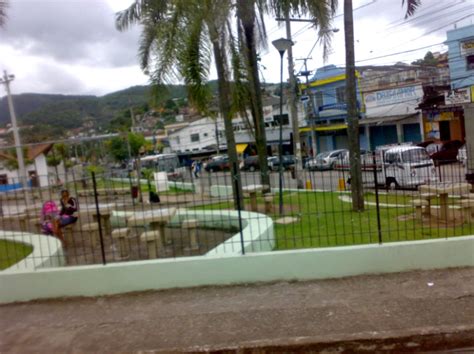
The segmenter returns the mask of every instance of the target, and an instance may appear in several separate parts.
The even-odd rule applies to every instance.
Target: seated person
[[[61,190],[61,198],[60,203],[61,207],[59,215],[60,215],[59,222],[59,227],[62,228],[68,225],[75,223],[77,220],[78,205],[77,200],[73,197],[71,197],[68,190]]]

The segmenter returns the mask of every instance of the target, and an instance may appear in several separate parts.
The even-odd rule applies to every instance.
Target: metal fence
[[[44,235],[42,208],[45,202],[52,200],[59,206],[60,190],[67,189],[78,202],[78,221],[62,229],[64,236],[63,247],[66,265],[106,264],[112,262],[220,254],[242,254],[263,249],[262,244],[271,245],[274,251],[303,248],[341,246],[454,237],[472,234],[474,203],[474,195],[470,194],[471,185],[465,182],[466,167],[458,162],[433,166],[421,163],[415,166],[393,161],[383,164],[375,154],[368,154],[362,160],[365,207],[364,211],[353,211],[349,167],[343,159],[337,160],[325,170],[319,170],[317,165],[299,172],[297,181],[292,167],[282,172],[283,188],[279,190],[279,171],[271,171],[269,189],[262,186],[260,171],[241,171],[243,202],[240,211],[231,212],[235,207],[232,185],[236,180],[229,171],[208,172],[204,169],[196,176],[190,170],[173,181],[156,183],[122,170],[103,171],[72,167],[60,179],[49,176],[34,176],[27,187],[22,187],[20,179],[13,182],[21,187],[0,192],[1,210],[0,227],[5,238],[0,237],[0,267],[4,269],[15,264],[31,251],[26,244],[31,233],[47,239],[57,237]],[[48,249],[43,249],[35,257],[48,257]],[[38,180],[48,181],[45,187]],[[248,231],[256,238],[248,238]],[[272,227],[274,232],[266,232]],[[392,173],[389,168],[398,170]]]

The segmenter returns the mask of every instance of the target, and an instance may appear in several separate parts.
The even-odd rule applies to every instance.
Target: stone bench
[[[183,221],[181,226],[183,229],[187,229],[189,231],[190,239],[190,245],[189,250],[198,250],[199,246],[197,236],[197,229],[199,225],[199,223],[197,219],[187,219]]]
[[[81,225],[81,231],[85,233],[90,233],[90,239],[92,246],[93,246],[97,245],[99,238],[99,227],[98,223],[94,222],[93,223],[89,223]]]
[[[474,199],[463,199],[465,200],[460,200],[460,204],[462,211],[463,218],[465,222],[470,223],[473,221],[474,205]]]
[[[158,254],[164,251],[162,236],[160,230],[153,230],[147,231],[142,233],[140,237],[141,242],[144,242],[146,245],[148,253],[148,258],[153,259],[158,258]]]
[[[416,199],[412,201],[412,203],[415,208],[415,214],[417,219],[422,220],[423,214],[423,208],[429,207],[430,203],[423,199]]]
[[[272,194],[265,194],[264,197],[265,212],[266,214],[270,214],[274,213],[274,197],[276,197]]]
[[[113,230],[111,235],[113,240],[117,240],[119,247],[120,260],[121,259],[128,259],[129,257],[129,249],[128,238],[130,233],[130,229],[128,228],[121,228]]]
[[[428,204],[424,209],[424,215],[430,216],[428,215],[430,215],[432,200],[437,198],[437,194],[433,193],[429,193],[425,192],[427,193],[421,193],[420,195],[420,199],[425,200]]]

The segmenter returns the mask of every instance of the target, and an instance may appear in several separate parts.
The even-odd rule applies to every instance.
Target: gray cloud
[[[37,66],[34,74],[28,79],[33,83],[35,83],[41,87],[36,87],[35,92],[39,91],[47,93],[58,93],[71,94],[81,92],[85,89],[84,83],[77,77],[53,63],[42,63]]]
[[[0,41],[8,44],[23,52],[27,55],[50,57],[62,63],[81,64],[96,66],[116,67],[137,64],[137,43],[139,31],[136,27],[129,31],[122,33],[117,31],[114,26],[114,13],[106,3],[98,0],[65,0],[59,1],[25,0],[11,1],[8,15],[9,17],[5,30],[0,33]]]

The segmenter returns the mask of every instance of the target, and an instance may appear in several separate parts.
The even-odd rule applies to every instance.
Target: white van
[[[399,146],[379,150],[382,166],[377,175],[379,184],[385,182],[385,185],[393,189],[401,187],[404,188],[416,188],[420,185],[432,182],[436,182],[438,180],[434,163],[430,158],[425,148],[411,145],[401,145]]]

